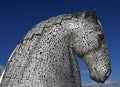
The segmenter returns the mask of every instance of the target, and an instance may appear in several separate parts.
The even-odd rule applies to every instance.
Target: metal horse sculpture
[[[79,56],[80,56],[87,66],[89,70],[91,79],[95,80],[95,81],[104,83],[110,74],[111,70],[109,57],[108,52],[105,41],[104,35],[100,23],[97,19],[95,11],[91,12],[85,11],[83,13],[79,13],[69,14],[58,15],[57,17],[53,17],[38,24],[30,30],[20,43],[17,46],[11,55],[10,59],[8,60],[8,64],[1,77],[1,83],[0,87],[81,87],[81,82],[79,68],[75,57],[75,53]]]

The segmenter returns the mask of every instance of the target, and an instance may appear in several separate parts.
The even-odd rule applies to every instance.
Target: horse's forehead
[[[72,30],[77,30],[77,28],[81,30],[84,32],[85,32],[85,28],[84,30],[81,29],[85,27],[86,27],[87,24],[87,28],[86,31],[88,31],[88,32],[93,30],[94,28],[91,27],[98,27],[99,25],[100,29],[99,31],[101,31],[102,25],[98,19],[97,22],[98,22],[97,26],[95,22],[92,22],[92,23],[83,19],[79,19],[81,20],[66,20],[62,23],[64,23],[63,26],[64,24],[64,28]]]
[[[86,26],[88,22],[84,20],[76,20],[78,21],[74,20],[66,20],[68,21],[64,21],[66,22],[65,25],[66,28],[74,29],[78,28],[82,28]],[[92,24],[91,25],[92,27]]]

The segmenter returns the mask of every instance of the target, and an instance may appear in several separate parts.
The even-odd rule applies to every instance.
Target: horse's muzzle
[[[111,69],[107,70],[108,71],[104,74],[102,74],[98,72],[94,69],[93,72],[90,73],[90,78],[94,80],[99,83],[102,82],[100,83],[104,83],[109,76],[111,72]]]

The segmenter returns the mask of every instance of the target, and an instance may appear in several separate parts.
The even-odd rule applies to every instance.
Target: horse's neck
[[[27,60],[29,57],[29,56],[34,49],[38,47],[39,49],[40,45],[44,51],[47,49],[47,50],[51,51],[53,51],[49,49],[53,47],[51,46],[54,46],[54,44],[58,44],[59,46],[58,42],[59,42],[63,44],[63,43],[67,43],[62,41],[69,41],[68,40],[69,36],[67,35],[68,33],[68,31],[61,28],[63,28],[60,23],[63,23],[61,22],[67,19],[70,19],[71,17],[71,15],[59,15],[59,16],[51,18],[47,20],[43,21],[32,28],[23,39],[17,46],[11,55],[8,61],[15,61],[15,59],[19,57],[22,59],[17,59],[18,61],[16,61],[16,66],[20,65],[19,64],[19,63],[17,65],[17,62],[21,62],[19,61],[21,60],[24,60],[23,64],[25,61],[29,61]],[[47,44],[47,40],[48,42],[52,42],[48,44],[51,44],[49,45]],[[25,66],[20,64],[21,68],[22,67]],[[50,39],[51,35],[52,37],[52,39]],[[11,64],[12,64],[12,62],[8,63]],[[64,44],[64,45],[68,46],[65,44]],[[49,37],[49,40],[46,39],[48,39]],[[53,37],[54,35],[54,39]],[[60,39],[61,41],[59,41]],[[37,45],[38,43],[39,45]],[[21,58],[25,58],[23,59]],[[13,68],[12,66],[11,68]],[[50,33],[51,32],[53,33]]]

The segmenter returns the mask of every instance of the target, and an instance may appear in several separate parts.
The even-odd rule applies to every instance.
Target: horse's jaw
[[[84,58],[83,59],[87,66],[89,70],[90,74],[90,78],[94,80],[99,83],[102,82],[100,83],[104,83],[109,76],[111,72],[111,68],[108,52],[104,50],[107,50],[104,48],[103,50],[101,47],[101,49],[89,52],[88,54],[84,55]]]
[[[106,80],[108,78],[111,72],[111,70],[108,70],[108,72],[106,72],[107,73],[103,72],[101,75],[100,71],[97,71],[94,67],[93,71],[90,71],[90,78],[96,81],[96,82],[98,82],[98,83],[104,83]],[[105,74],[104,74],[105,73]]]

